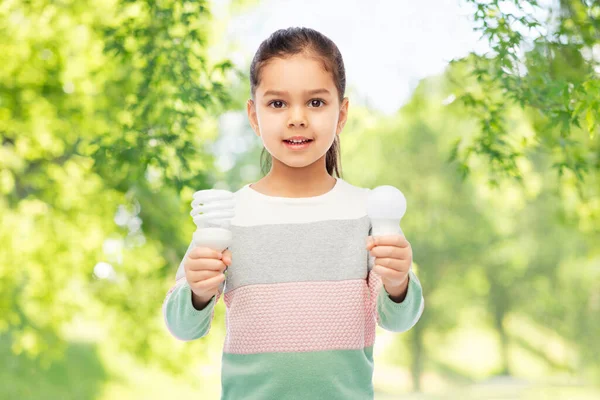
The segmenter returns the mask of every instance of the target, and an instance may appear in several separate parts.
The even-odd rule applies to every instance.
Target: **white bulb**
[[[235,199],[234,194],[230,191],[222,189],[208,189],[198,191],[193,194],[192,209],[190,213],[197,228],[193,235],[193,244],[197,247],[207,247],[222,252],[230,246],[232,242],[231,221],[235,214]],[[185,275],[182,262],[176,274],[176,279],[179,279]]]
[[[197,228],[193,236],[193,239],[196,246],[208,247],[221,252],[225,249],[230,246],[232,238],[231,231],[229,230],[235,209],[235,199],[233,193],[227,190],[219,189],[209,189],[195,192],[193,196],[191,215]]]
[[[406,211],[406,199],[400,190],[392,186],[385,185],[374,188],[369,192],[367,200],[367,213],[371,221],[372,227],[372,236],[400,234],[403,234],[400,226],[400,222]]]

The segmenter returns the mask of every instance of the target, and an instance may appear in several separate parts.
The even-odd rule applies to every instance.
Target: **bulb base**
[[[207,228],[200,228],[195,231],[193,235],[193,241],[195,246],[206,247],[213,249],[219,252],[221,252],[230,246],[232,242],[232,232],[224,228],[211,227]]]
[[[398,234],[403,235],[403,232],[399,225],[400,220],[394,219],[396,220],[383,219],[371,218],[372,229],[371,236],[394,235]]]

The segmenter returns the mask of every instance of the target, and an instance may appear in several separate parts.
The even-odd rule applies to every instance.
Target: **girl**
[[[201,338],[209,333],[215,304],[223,294],[226,307],[226,336],[223,350],[221,376],[221,400],[279,400],[290,399],[365,400],[374,398],[372,379],[376,325],[393,332],[403,332],[414,326],[422,314],[424,302],[420,283],[411,269],[412,251],[409,242],[401,235],[370,237],[371,223],[366,213],[366,201],[369,189],[354,186],[340,177],[340,136],[348,115],[348,100],[345,96],[345,72],[342,57],[336,45],[323,34],[309,28],[290,28],[276,31],[259,46],[250,67],[251,97],[246,106],[250,124],[270,155],[270,172],[257,182],[246,185],[234,193],[236,203],[235,216],[231,222],[233,244],[221,254],[208,248],[190,246],[180,266],[181,277],[167,295],[163,305],[165,323],[174,337],[186,341]]]

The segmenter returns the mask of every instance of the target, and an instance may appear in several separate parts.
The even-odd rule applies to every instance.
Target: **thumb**
[[[230,250],[227,247],[222,253],[222,258],[223,262],[227,265],[230,265],[231,263],[232,258],[232,254]]]

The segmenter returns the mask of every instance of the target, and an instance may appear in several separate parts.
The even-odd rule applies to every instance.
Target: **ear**
[[[260,133],[257,116],[256,111],[255,102],[251,99],[250,98],[247,102],[247,111],[249,122],[256,135],[260,137]]]
[[[349,101],[348,97],[344,97],[344,98],[340,107],[340,111],[338,119],[338,122],[336,130],[336,134],[339,135],[343,129],[344,126],[347,120],[348,112]]]

